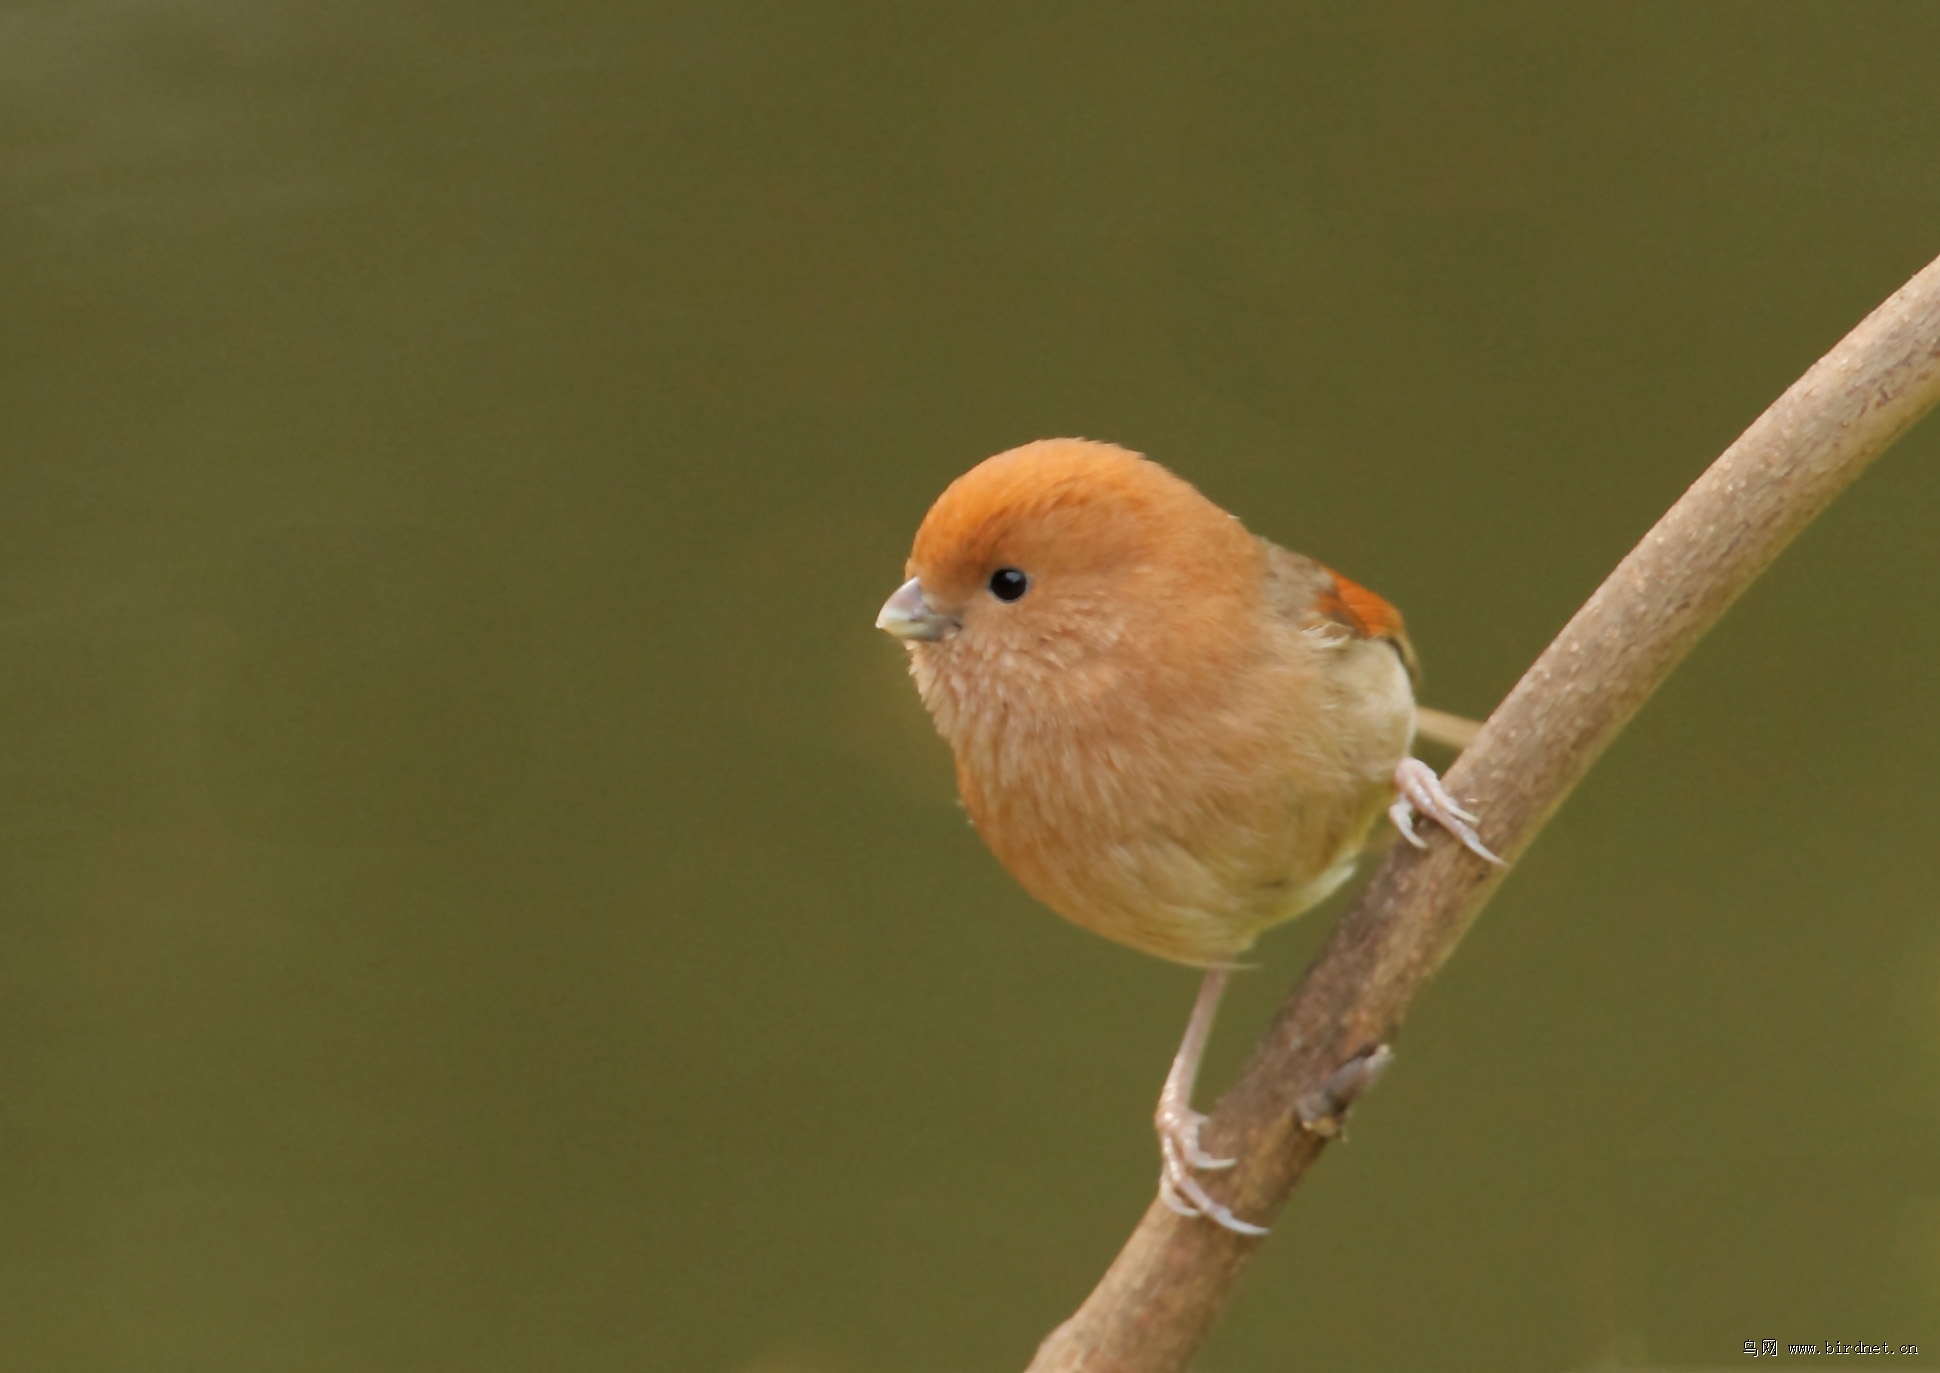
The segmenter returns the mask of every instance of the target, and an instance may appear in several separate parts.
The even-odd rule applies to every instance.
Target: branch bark
[[[1620,564],[1513,689],[1444,779],[1453,795],[1472,799],[1486,843],[1513,861],[1602,752],[1688,651],[1803,527],[1940,398],[1940,260],[1935,260],[1886,301],[1781,396],[1699,479]],[[1412,1000],[1447,959],[1503,876],[1443,837],[1423,853],[1398,843],[1288,998],[1213,1114],[1207,1148],[1240,1161],[1219,1191],[1242,1217],[1271,1218],[1324,1150],[1331,1132],[1301,1125],[1298,1109],[1353,1057],[1392,1038]],[[1028,1373],[1166,1373],[1181,1369],[1202,1342],[1257,1241],[1174,1213],[1155,1201],[1104,1278],[1078,1312],[1045,1339]]]

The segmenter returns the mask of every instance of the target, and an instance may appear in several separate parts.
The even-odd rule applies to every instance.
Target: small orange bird
[[[1261,932],[1315,905],[1348,879],[1383,809],[1415,845],[1414,814],[1436,821],[1479,857],[1498,863],[1430,768],[1408,754],[1419,725],[1412,689],[1416,663],[1399,614],[1382,599],[1307,558],[1264,541],[1161,465],[1108,443],[1053,438],[988,458],[951,484],[921,522],[902,584],[883,606],[876,625],[906,643],[919,693],[955,757],[958,786],[973,824],[1002,863],[1030,893],[1072,922],[1138,950],[1208,970],[1155,1115],[1163,1160],[1160,1195],[1174,1209],[1250,1235],[1264,1233],[1211,1196],[1195,1173],[1232,1165],[1201,1150],[1192,1087],[1228,972]],[[1437,734],[1460,745],[1465,723],[1436,713]]]

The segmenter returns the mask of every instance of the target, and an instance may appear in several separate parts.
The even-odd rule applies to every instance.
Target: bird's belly
[[[1281,823],[1258,827],[1221,819],[1222,805],[1179,806],[1176,792],[1166,797],[1169,815],[1196,809],[1212,818],[1196,830],[1165,824],[1113,823],[1092,813],[1055,814],[1057,807],[971,805],[971,815],[991,848],[1028,891],[1063,917],[1106,938],[1169,960],[1200,966],[1232,963],[1269,927],[1295,917],[1333,892],[1349,878],[1386,794],[1370,787],[1336,795],[1303,797],[1298,805],[1278,810]],[[1035,811],[1034,822],[1018,825],[1013,811]]]

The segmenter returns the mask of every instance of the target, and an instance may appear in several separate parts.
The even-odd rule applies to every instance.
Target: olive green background
[[[1000,6],[75,0],[0,11],[0,1365],[25,1370],[674,1370],[805,1373],[1012,1370],[1084,1294],[1153,1194],[1152,1106],[1194,979],[1066,927],[1029,901],[977,844],[894,645],[870,627],[929,499],[980,456],[1040,435],[1109,437],[1163,459],[1261,532],[1327,560],[1405,607],[1438,705],[1483,714],[1680,489],[1813,359],[1940,248],[1940,5]],[[1200,1363],[1205,1370],[1533,1370],[1738,1363],[1745,1340],[1906,1342],[1940,1366],[1940,616],[1940,424],[1929,420],[1818,523],[1701,647],[1559,814],[1408,1024],[1395,1069],[1285,1214]],[[1269,939],[1226,1011],[1208,1074],[1222,1081],[1339,906]]]

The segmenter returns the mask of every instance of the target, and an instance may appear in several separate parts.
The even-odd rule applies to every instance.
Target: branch
[[[1494,713],[1445,781],[1481,815],[1484,840],[1505,857],[1516,858],[1655,688],[1797,533],[1940,397],[1940,260],[1935,260],[1877,309],[1774,403],[1696,482],[1595,592]],[[1412,1001],[1452,952],[1503,876],[1452,842],[1435,842],[1425,853],[1397,844],[1282,1007],[1211,1118],[1207,1148],[1240,1161],[1220,1192],[1240,1215],[1263,1220],[1276,1214],[1334,1132],[1298,1121],[1354,1075],[1349,1061],[1392,1038]],[[1154,1204],[1083,1308],[1045,1339],[1028,1373],[1171,1373],[1182,1368],[1204,1339],[1256,1241]]]

